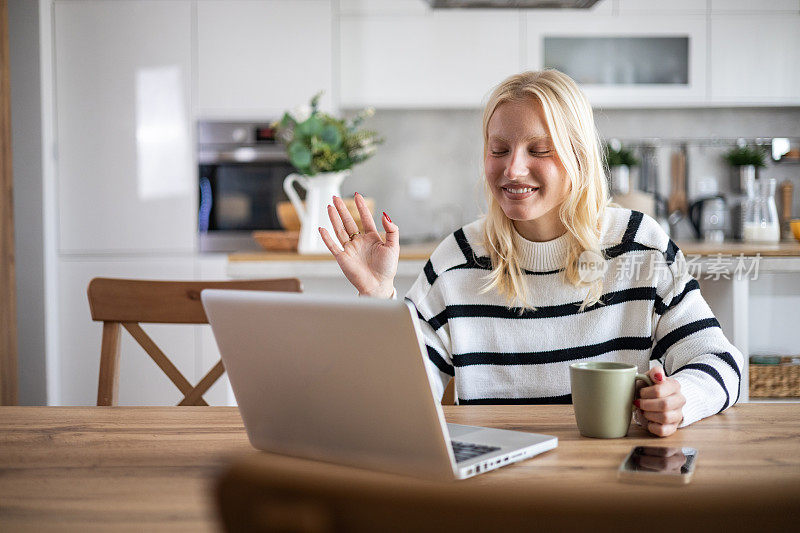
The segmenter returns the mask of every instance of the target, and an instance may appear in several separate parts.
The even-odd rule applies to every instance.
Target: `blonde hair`
[[[608,189],[598,135],[590,104],[573,79],[554,69],[530,71],[511,76],[496,86],[490,95],[483,114],[484,160],[487,154],[489,121],[500,104],[511,101],[524,101],[532,97],[541,104],[556,152],[566,170],[571,187],[568,197],[559,208],[559,218],[572,237],[563,272],[564,279],[574,286],[589,285],[589,291],[580,307],[581,310],[598,302],[602,293],[602,279],[586,282],[581,281],[578,270],[578,259],[584,251],[589,250],[600,254],[600,223],[609,200]],[[489,210],[485,219],[484,233],[485,245],[491,260],[492,270],[486,277],[487,283],[480,292],[484,293],[496,288],[505,296],[509,307],[533,308],[528,299],[529,295],[512,237],[514,233],[513,221],[507,217],[494,197],[488,183],[484,180]]]

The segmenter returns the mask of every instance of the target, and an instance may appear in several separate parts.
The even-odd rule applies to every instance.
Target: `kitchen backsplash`
[[[366,125],[378,131],[387,139],[372,159],[354,168],[352,177],[343,184],[343,194],[351,194],[356,191],[375,198],[378,214],[385,210],[401,228],[401,237],[405,242],[439,238],[480,215],[485,207],[482,176],[481,110],[399,110],[379,109]],[[659,189],[665,197],[670,191],[669,152],[687,142],[687,187],[690,199],[699,178],[716,177],[720,193],[731,194],[731,169],[721,157],[733,144],[732,139],[743,138],[751,141],[758,138],[788,137],[800,141],[800,107],[794,108],[692,108],[669,109],[595,110],[595,120],[603,139],[618,138],[625,144],[649,143],[658,138],[658,171]],[[776,178],[778,183],[789,178],[794,184],[793,216],[800,216],[800,163],[767,161],[767,167],[760,171],[760,177]],[[637,174],[635,170],[631,175],[635,184]]]

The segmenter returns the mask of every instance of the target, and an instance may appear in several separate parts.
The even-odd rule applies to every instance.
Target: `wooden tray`
[[[298,217],[293,204],[288,201],[278,203],[276,208],[278,220],[284,229],[290,231],[299,231],[301,227],[301,223]],[[345,197],[344,202],[350,213],[353,217],[360,231],[364,231],[354,199]],[[375,201],[371,198],[364,198],[367,207],[373,216],[375,211]],[[378,226],[381,226],[379,221]]]
[[[268,251],[297,251],[299,236],[300,231],[287,231],[266,230],[262,231],[254,231],[252,235],[255,241],[263,248]]]

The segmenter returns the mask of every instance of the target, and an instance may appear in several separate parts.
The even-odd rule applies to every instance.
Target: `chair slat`
[[[197,402],[202,399],[203,394],[221,377],[225,370],[221,360],[220,359],[212,368],[201,380],[194,388],[178,405],[201,405]]]
[[[190,383],[140,326],[136,323],[125,322],[121,324],[137,341],[148,354],[167,376],[185,396],[191,393],[194,387]],[[208,405],[205,401],[201,399],[199,405]]]

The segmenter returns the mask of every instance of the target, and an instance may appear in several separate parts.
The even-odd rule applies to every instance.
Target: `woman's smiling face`
[[[543,108],[536,98],[531,97],[521,101],[506,101],[496,108],[488,123],[488,141],[484,165],[487,181],[494,197],[507,217],[513,220],[517,231],[526,239],[538,241],[551,240],[563,234],[565,229],[559,218],[558,209],[568,196],[570,185],[566,172],[556,152],[548,130]]]

